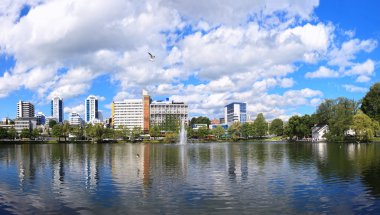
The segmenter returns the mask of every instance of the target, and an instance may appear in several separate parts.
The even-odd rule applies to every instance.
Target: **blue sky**
[[[378,1],[320,1],[316,0],[295,2],[290,0],[268,1],[261,0],[255,1],[244,0],[233,2],[227,0],[200,2],[186,0],[148,1],[97,0],[91,1],[57,0],[5,0],[4,4],[0,5],[0,27],[2,31],[0,38],[0,117],[14,118],[16,114],[16,104],[18,100],[32,101],[36,106],[36,110],[50,115],[49,99],[55,96],[63,96],[66,115],[73,111],[83,114],[85,98],[91,94],[98,96],[100,101],[100,109],[105,117],[110,117],[110,104],[115,100],[141,97],[141,90],[146,88],[154,99],[168,98],[189,103],[191,116],[205,115],[211,117],[220,117],[223,113],[223,106],[233,101],[247,102],[249,114],[254,118],[261,111],[269,120],[278,117],[285,119],[294,114],[311,114],[323,99],[343,96],[355,99],[361,99],[373,83],[380,81],[378,70],[380,59],[379,43],[380,39],[380,18],[376,12],[380,6]],[[157,56],[153,63],[148,58],[148,50]]]

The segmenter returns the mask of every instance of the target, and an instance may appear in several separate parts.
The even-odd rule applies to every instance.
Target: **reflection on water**
[[[361,144],[291,143],[211,143],[207,144],[173,145],[127,144],[106,144],[102,145],[82,144],[38,145],[0,145],[0,214],[37,214],[42,213],[65,214],[106,214],[110,213],[125,214],[185,214],[194,213],[211,214],[215,213],[234,214],[270,213],[283,214],[306,213],[342,213],[380,214],[380,144]]]

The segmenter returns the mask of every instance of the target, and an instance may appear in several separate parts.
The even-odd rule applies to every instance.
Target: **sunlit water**
[[[183,145],[137,144],[107,144],[15,145],[0,145],[0,214],[227,214],[380,214],[380,144],[363,144],[259,143],[204,143]]]

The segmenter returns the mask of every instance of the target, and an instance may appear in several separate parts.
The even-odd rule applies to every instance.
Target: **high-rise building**
[[[58,124],[59,123],[63,123],[64,118],[63,111],[63,99],[59,97],[54,97],[51,101],[51,116],[52,116],[57,119]]]
[[[85,101],[85,119],[86,123],[88,123],[93,121],[96,119],[98,119],[98,100],[96,96],[92,95],[90,95]]]
[[[35,115],[34,109],[34,105],[32,103],[28,102],[19,101],[17,104],[17,118],[23,118],[34,117]]]
[[[78,113],[73,112],[71,113],[70,114],[69,121],[70,125],[79,126],[83,126],[84,124],[83,120]]]
[[[37,125],[45,125],[46,121],[46,117],[42,112],[38,112],[36,115]]]
[[[144,128],[144,109],[143,100],[141,99],[127,99],[129,100],[119,101],[114,101],[112,104],[112,121],[114,128],[119,128],[122,126],[129,129],[133,129],[134,127],[138,127],[142,129]]]
[[[143,111],[144,125],[143,129],[144,133],[148,133],[150,128],[150,106],[151,100],[149,95],[147,91],[143,90]]]
[[[184,121],[187,125],[188,121],[188,105],[182,102],[177,102],[171,101],[171,102],[167,100],[165,101],[155,101],[151,103],[150,108],[150,124],[151,126],[156,125],[161,125],[166,122],[166,120],[170,119],[174,119],[180,121]]]
[[[245,103],[233,102],[233,103],[226,105],[224,109],[225,121],[226,124],[231,125],[235,122],[238,122],[245,123],[247,119],[246,108],[247,104]]]

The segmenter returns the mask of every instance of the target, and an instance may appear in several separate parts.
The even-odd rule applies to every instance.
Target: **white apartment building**
[[[85,119],[86,123],[89,123],[95,120],[96,119],[98,119],[98,100],[96,96],[92,95],[90,95],[85,101]]]
[[[129,100],[119,101],[114,101],[112,105],[112,120],[114,128],[118,128],[121,126],[123,126],[129,129],[133,129],[135,127],[140,127],[142,130],[144,127],[144,113],[143,100],[141,99],[127,99]]]
[[[15,120],[15,128],[18,133],[22,133],[20,132],[24,129],[29,129],[27,130],[31,131],[36,128],[37,128],[37,119],[33,117],[20,117],[16,119]]]
[[[188,105],[182,102],[177,102],[171,101],[165,100],[167,101],[155,101],[150,104],[150,122],[152,126],[155,125],[159,125],[165,122],[168,117],[172,117],[179,120],[180,121],[185,121],[186,125],[188,122]]]
[[[78,126],[82,126],[84,125],[84,121],[83,120],[78,113],[72,112],[69,117],[69,121],[70,125]]]
[[[17,104],[17,118],[25,117],[26,118],[33,117],[35,116],[34,105],[32,103],[28,102],[19,101]]]

